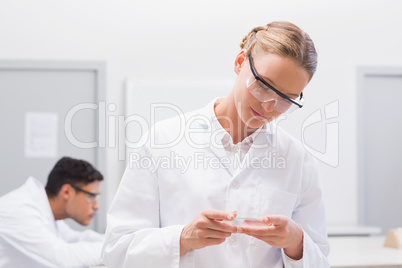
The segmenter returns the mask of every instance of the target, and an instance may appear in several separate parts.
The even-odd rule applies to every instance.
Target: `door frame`
[[[365,91],[365,77],[402,77],[402,66],[357,66],[357,93],[356,97],[357,105],[357,163],[358,166],[357,168],[358,178],[357,184],[358,190],[358,223],[362,225],[366,225],[367,221],[366,208],[367,210],[366,202],[367,198],[366,193],[366,186],[364,162],[365,148],[365,134],[363,130],[365,125],[364,117],[362,116],[364,112],[365,108],[364,98],[363,98]]]

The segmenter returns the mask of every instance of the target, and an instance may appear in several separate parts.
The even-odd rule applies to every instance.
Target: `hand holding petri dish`
[[[258,215],[254,213],[238,213],[231,223],[232,224],[238,227],[245,226],[265,227],[269,226],[268,219],[267,217],[262,215]]]

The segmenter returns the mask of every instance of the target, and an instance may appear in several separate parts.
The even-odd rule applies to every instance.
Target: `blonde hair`
[[[247,56],[251,54],[256,55],[262,51],[266,53],[271,53],[290,58],[294,60],[297,64],[308,72],[310,79],[312,78],[316,70],[317,64],[317,53],[315,49],[314,44],[309,35],[302,30],[297,26],[289,22],[278,21],[270,23],[265,26],[260,26],[253,29],[245,36],[240,44],[241,49],[245,49],[247,52]]]

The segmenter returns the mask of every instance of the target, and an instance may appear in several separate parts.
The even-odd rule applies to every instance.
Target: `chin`
[[[267,124],[272,121],[275,120],[276,116],[270,116],[272,117],[268,117],[265,121],[264,119],[264,124]]]
[[[87,221],[77,221],[80,225],[87,226],[90,224],[90,220],[85,220]]]
[[[255,119],[250,122],[244,124],[250,129],[255,129],[255,130],[261,127],[262,126],[267,124],[274,120],[276,118],[275,116],[271,116],[264,120],[261,120]]]
[[[266,124],[272,120],[261,120],[257,119],[252,116],[245,121],[242,122],[249,128],[253,129],[257,129],[262,126]]]

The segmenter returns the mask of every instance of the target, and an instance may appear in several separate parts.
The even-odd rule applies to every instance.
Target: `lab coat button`
[[[239,147],[238,146],[234,146],[233,148],[233,152],[237,153],[239,151]]]
[[[232,184],[232,188],[235,189],[239,189],[240,186],[238,182],[237,181],[233,181]]]

